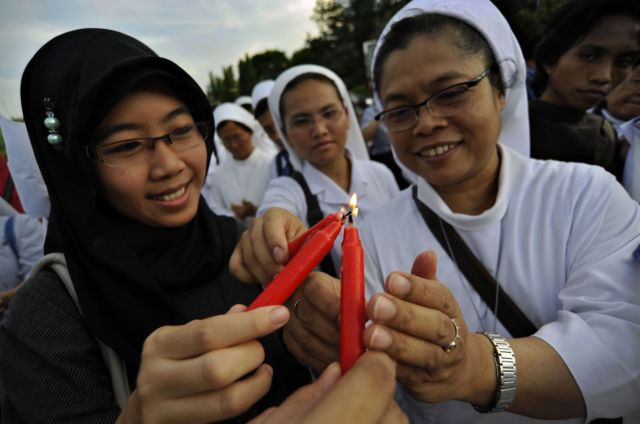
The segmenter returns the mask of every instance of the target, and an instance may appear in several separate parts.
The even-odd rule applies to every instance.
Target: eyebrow
[[[448,71],[441,75],[437,78],[430,82],[426,85],[427,87],[438,86],[444,82],[463,77],[467,78],[467,75],[456,71]],[[384,103],[392,101],[407,101],[408,99],[406,95],[401,93],[392,93],[384,98],[383,101]],[[446,86],[442,88],[447,88]],[[435,92],[430,94],[436,93]]]
[[[319,109],[321,113],[329,109],[335,108],[338,107],[338,103],[334,102],[333,102],[326,104]],[[295,119],[301,117],[307,117],[312,115],[312,113],[308,112],[297,112],[299,113],[295,113],[289,118],[291,119]]]
[[[95,141],[96,144],[116,133],[129,130],[136,130],[141,128],[141,124],[131,123],[123,123],[110,126],[96,132]],[[176,117],[185,114],[191,115],[189,109],[184,105],[183,105],[171,111],[161,118],[160,123],[164,124],[168,122]]]

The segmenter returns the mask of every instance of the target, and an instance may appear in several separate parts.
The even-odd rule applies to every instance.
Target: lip
[[[313,150],[323,150],[332,145],[335,144],[333,141],[325,141],[316,144],[313,146]]]
[[[601,90],[587,89],[578,90],[578,91],[583,97],[587,97],[591,100],[599,101],[605,97],[607,93]]]
[[[191,195],[189,189],[192,181],[190,181],[185,184],[179,185],[174,187],[152,195],[149,195],[148,198],[157,204],[174,209],[183,207],[188,202]],[[174,199],[168,200],[164,200],[158,199],[158,197],[176,192],[184,187],[184,193],[178,197]]]

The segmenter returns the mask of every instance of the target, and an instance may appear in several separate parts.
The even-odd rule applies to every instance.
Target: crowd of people
[[[9,156],[8,171],[1,174],[0,229],[0,417],[1,423],[100,422],[304,422],[531,423],[543,421],[640,423],[640,53],[640,5],[626,0],[570,0],[557,10],[536,45],[533,73],[507,20],[489,0],[412,0],[387,22],[376,44],[370,78],[374,103],[358,117],[345,82],[329,68],[313,64],[298,65],[256,85],[251,94],[212,108],[206,95],[184,69],[128,35],[108,29],[79,29],[56,36],[35,52],[22,75],[21,92],[24,125],[0,120]],[[321,265],[307,277],[285,304],[246,309],[291,257],[287,244],[326,216],[345,208],[354,192],[359,200],[357,224],[364,252],[366,307],[365,352],[347,373],[339,367],[341,235]]]

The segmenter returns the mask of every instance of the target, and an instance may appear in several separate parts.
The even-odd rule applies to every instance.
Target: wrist
[[[488,405],[486,402],[479,404],[472,403],[472,406],[478,411],[483,413],[492,412],[501,412],[507,410],[510,406],[515,397],[516,392],[517,376],[516,361],[514,352],[509,342],[503,337],[494,333],[483,332],[478,334],[488,339],[492,345],[495,376],[495,389],[493,399]]]
[[[467,349],[470,353],[467,383],[463,385],[461,395],[457,399],[474,405],[491,405],[494,400],[498,382],[497,381],[495,364],[493,358],[493,346],[489,339],[481,334],[477,333],[469,333],[467,340]]]

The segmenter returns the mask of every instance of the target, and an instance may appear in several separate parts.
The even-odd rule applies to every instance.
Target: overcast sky
[[[39,47],[54,36],[70,30],[85,27],[99,27],[118,30],[141,40],[161,56],[168,58],[179,64],[205,89],[208,82],[208,71],[220,75],[222,66],[233,65],[237,76],[237,60],[247,53],[251,55],[269,49],[283,50],[288,55],[303,47],[307,35],[317,35],[317,28],[310,18],[316,0],[61,0],[0,0],[0,114],[9,117],[21,116],[19,89],[21,75],[27,63]]]

